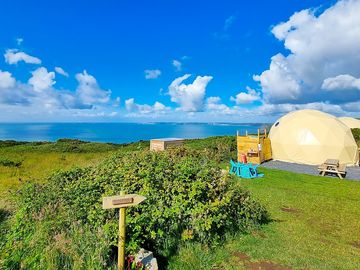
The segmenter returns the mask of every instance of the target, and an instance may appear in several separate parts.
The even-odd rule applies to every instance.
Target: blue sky
[[[359,1],[159,1],[35,1],[6,1],[1,1],[0,34],[0,51],[4,56],[0,61],[0,116],[1,122],[46,121],[127,121],[210,121],[255,122],[272,121],[282,114],[296,109],[314,108],[338,115],[360,116],[360,20],[357,15],[360,10]]]

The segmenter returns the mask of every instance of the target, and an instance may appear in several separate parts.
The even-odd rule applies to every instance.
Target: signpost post
[[[146,197],[135,194],[127,194],[123,191],[121,191],[119,196],[112,196],[103,198],[103,209],[119,208],[119,229],[118,252],[118,269],[123,270],[125,266],[125,237],[126,229],[125,231],[126,223],[126,207],[134,206],[140,203],[146,199]]]

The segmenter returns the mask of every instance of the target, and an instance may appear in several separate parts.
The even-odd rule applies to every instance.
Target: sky
[[[324,1],[313,0],[233,1],[228,0],[216,1],[136,1],[132,0],[82,1],[34,1],[1,0],[0,33],[0,122],[226,122],[271,122],[287,112],[300,109],[318,109],[338,116],[343,115],[360,117],[360,5],[360,0]]]

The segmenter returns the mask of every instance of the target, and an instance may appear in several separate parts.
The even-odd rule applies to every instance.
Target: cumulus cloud
[[[260,94],[253,89],[247,86],[246,88],[247,92],[242,92],[238,93],[235,97],[231,97],[230,100],[235,102],[237,104],[248,104],[252,103],[261,99]]]
[[[175,67],[176,71],[181,71],[182,69],[182,63],[178,60],[174,59],[172,62],[172,65]]]
[[[15,79],[10,72],[0,70],[0,97],[1,119],[21,119],[26,115],[31,119],[41,119],[56,120],[61,116],[64,120],[69,119],[94,116],[101,117],[112,117],[118,114],[112,110],[121,103],[119,97],[112,101],[110,100],[111,91],[100,88],[94,76],[90,75],[86,72],[76,74],[78,85],[75,90],[59,89],[55,88],[55,72],[57,73],[68,77],[68,73],[60,67],[55,67],[55,71],[49,71],[44,67],[39,67],[31,72],[31,76],[26,83]],[[4,55],[5,61],[9,64],[16,64],[21,61],[34,64],[40,64],[42,60],[15,49],[11,49],[6,51]],[[161,105],[155,104],[155,110],[161,110]]]
[[[94,77],[85,73],[79,73],[78,79],[79,83],[76,91],[72,91],[61,89],[55,89],[54,84],[55,72],[49,72],[45,67],[41,67],[32,72],[32,76],[26,84],[18,81],[8,72],[0,71],[0,104],[3,106],[13,106],[22,107],[24,111],[34,114],[37,112],[43,114],[45,109],[49,113],[54,110],[95,110],[97,107],[106,106],[106,102],[110,100],[110,92],[100,89]],[[116,99],[113,103],[120,102],[120,99]],[[91,111],[87,113],[93,114]],[[105,107],[102,108],[106,111]]]
[[[265,102],[277,104],[286,103],[316,103],[323,102],[332,104],[353,102],[360,99],[357,88],[358,82],[356,78],[360,78],[360,45],[360,1],[352,0],[344,0],[337,3],[320,14],[316,14],[316,10],[307,9],[296,13],[290,17],[288,21],[279,24],[272,28],[272,32],[277,39],[283,42],[285,47],[291,52],[286,56],[279,53],[271,58],[270,68],[259,75],[254,75],[254,80],[258,81],[262,89]]]
[[[170,84],[169,89],[169,94],[172,101],[180,105],[180,110],[188,112],[195,112],[200,111],[203,109],[205,93],[206,93],[206,88],[208,84],[212,80],[213,76],[197,76],[193,83],[187,84],[183,83],[183,81],[189,78],[192,74],[187,74],[183,76],[176,79]]]
[[[130,112],[137,114],[137,113],[142,114],[146,114],[155,113],[160,114],[158,113],[163,113],[170,110],[170,108],[161,103],[157,101],[153,104],[155,105],[141,104],[136,104],[134,98],[130,98],[125,101],[125,106],[127,111]]]
[[[57,72],[57,73],[66,77],[69,77],[69,75],[63,68],[59,67],[55,67],[55,72]]]
[[[14,87],[15,85],[16,80],[13,78],[11,73],[6,71],[1,71],[0,69],[0,89],[5,89]]]
[[[148,79],[154,79],[158,78],[161,74],[161,70],[157,69],[153,70],[147,70],[143,71],[145,72],[145,78]]]
[[[28,83],[34,87],[32,88],[36,91],[43,91],[43,90],[51,88],[56,82],[54,81],[55,77],[55,73],[53,72],[48,72],[46,68],[45,67],[41,67],[32,72],[32,76],[29,80]]]
[[[78,86],[76,90],[76,93],[79,98],[83,103],[88,104],[105,103],[109,102],[110,98],[111,92],[110,90],[104,90],[100,88],[94,76],[88,74],[86,70],[85,70],[81,73],[76,74],[76,78],[78,82]]]
[[[39,58],[32,56],[29,55],[16,49],[8,49],[5,53],[4,55],[6,63],[11,64],[16,64],[21,61],[24,61],[25,63],[32,64],[41,64],[41,60]]]
[[[232,115],[238,113],[238,107],[234,106],[235,107],[230,107],[226,105],[221,103],[221,98],[217,96],[215,97],[211,97],[207,98],[206,103],[206,112],[209,112],[210,114],[221,115]]]
[[[208,105],[209,104],[216,104],[220,102],[221,100],[222,99],[218,96],[211,96],[213,97],[208,97],[206,101]]]
[[[328,78],[324,80],[322,85],[322,89],[329,90],[329,91],[340,90],[355,89],[360,90],[360,78],[356,78],[350,75],[344,74],[346,75],[339,75],[335,77]]]

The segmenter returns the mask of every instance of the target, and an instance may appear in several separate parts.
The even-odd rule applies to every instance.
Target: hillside
[[[1,252],[0,262],[16,263],[16,257],[40,258],[40,254],[55,266],[59,261],[59,254],[64,254],[60,262],[67,262],[61,269],[98,269],[99,257],[113,259],[106,249],[116,243],[101,234],[92,233],[91,226],[98,226],[103,223],[103,218],[110,221],[107,231],[116,234],[116,222],[112,224],[113,214],[98,217],[101,212],[90,210],[88,203],[98,200],[95,194],[115,194],[123,184],[115,179],[129,179],[130,190],[144,192],[139,185],[149,185],[139,179],[149,179],[152,184],[154,178],[165,184],[164,179],[174,180],[173,185],[182,179],[191,179],[190,183],[197,183],[196,189],[200,192],[203,188],[202,184],[213,178],[218,180],[220,168],[226,168],[229,158],[235,156],[235,143],[232,137],[214,137],[205,139],[186,141],[186,148],[173,156],[159,154],[149,155],[147,142],[124,145],[102,144],[63,140],[53,143],[28,143],[2,142],[0,149],[3,162],[0,166],[0,187],[2,198],[0,206]],[[360,262],[360,241],[359,224],[360,183],[266,169],[260,169],[266,174],[262,179],[244,180],[233,177],[229,178],[228,192],[235,192],[236,196],[250,196],[256,203],[249,208],[253,212],[259,203],[266,209],[270,216],[270,222],[261,222],[262,226],[245,226],[226,227],[219,232],[210,229],[212,239],[219,239],[211,242],[199,234],[189,231],[180,237],[186,242],[179,241],[171,250],[164,248],[160,231],[152,230],[147,233],[142,229],[138,232],[146,238],[137,238],[154,250],[159,250],[159,257],[163,267],[170,269],[261,269],[356,269]],[[28,249],[27,255],[21,253],[18,244],[26,245],[37,243],[35,248]],[[46,216],[48,203],[56,205],[56,216]],[[76,256],[76,252],[91,247],[92,252],[82,259]],[[36,227],[22,222],[39,215],[45,216],[35,220]],[[68,202],[77,213],[68,216],[64,202]],[[12,242],[22,233],[31,242]],[[73,222],[74,215],[79,220],[88,220],[82,225]],[[69,241],[73,242],[67,252],[62,245]],[[25,259],[31,270],[37,262]],[[133,171],[136,166],[154,168]],[[140,243],[129,240],[130,249]],[[171,160],[178,160],[174,163],[182,166],[169,167]],[[199,205],[191,210],[193,214],[204,206]],[[129,229],[139,221],[130,219]],[[52,249],[41,249],[47,243],[51,243]],[[89,198],[86,204],[80,203],[79,198]],[[56,227],[68,220],[70,226]],[[50,238],[44,236],[50,236],[55,228],[59,232]],[[19,193],[14,192],[25,185],[26,189]],[[49,232],[44,224],[53,224]],[[194,203],[201,202],[203,197],[197,197]],[[107,261],[105,269],[112,268]],[[150,213],[154,212],[154,208],[148,208]],[[38,238],[40,233],[46,238]],[[12,254],[10,262],[7,254]],[[28,216],[27,211],[34,214]],[[30,183],[40,183],[34,186]],[[17,217],[12,215],[17,212]]]

